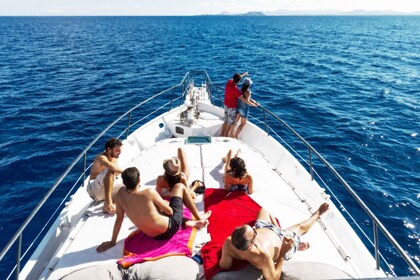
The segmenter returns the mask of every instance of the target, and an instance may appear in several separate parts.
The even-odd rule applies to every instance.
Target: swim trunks
[[[285,236],[289,234],[293,241],[293,245],[292,247],[285,255],[285,260],[289,260],[296,252],[298,248],[300,242],[300,238],[295,232],[284,230],[281,229],[272,224],[272,223],[265,220],[257,220],[255,224],[255,229],[262,228],[267,228],[275,232],[280,238],[283,242],[284,235]]]
[[[108,169],[105,169],[99,174],[97,176],[94,180],[90,180],[88,184],[86,189],[89,195],[90,196],[96,201],[101,201],[105,200],[105,187],[104,180],[107,173]],[[115,177],[114,184],[112,191],[112,195],[114,196],[119,189],[123,186],[122,181],[118,180],[119,178],[120,177]]]
[[[236,115],[236,108],[231,108],[224,105],[224,116],[223,120],[227,122],[228,125],[233,125],[235,121]]]
[[[166,231],[166,232],[155,237],[155,239],[159,239],[160,240],[164,239],[168,239],[170,238],[177,233],[181,226],[183,218],[183,202],[181,197],[173,196],[170,200],[169,206],[172,208],[173,212],[172,216],[169,217],[168,227]]]

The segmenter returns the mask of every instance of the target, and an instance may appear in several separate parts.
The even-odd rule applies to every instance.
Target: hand
[[[248,76],[248,71],[247,71],[243,73],[242,76],[243,77]]]
[[[107,242],[103,242],[101,245],[97,247],[96,251],[99,253],[101,253],[111,248],[115,245],[115,243],[111,241],[105,241]]]
[[[292,247],[294,243],[292,239],[285,236],[283,239],[282,245],[280,249],[280,257],[284,257],[289,250],[291,250]]]

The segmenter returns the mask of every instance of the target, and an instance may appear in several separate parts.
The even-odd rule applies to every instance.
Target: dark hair
[[[239,73],[235,73],[233,76],[233,79],[234,83],[237,83],[235,84],[239,83],[240,79],[241,81],[242,75]]]
[[[132,190],[135,189],[139,182],[140,173],[138,169],[135,167],[130,167],[126,169],[125,169],[122,174],[121,176],[124,184],[128,190]]]
[[[241,90],[243,97],[244,95],[244,93],[250,88],[250,84],[246,84],[248,85],[242,85]]]
[[[242,178],[246,173],[247,172],[246,167],[244,160],[238,157],[235,157],[231,159],[229,165],[230,165],[230,169],[233,174],[234,177],[237,178]]]
[[[122,146],[122,143],[119,139],[115,138],[110,138],[105,144],[105,150],[109,149],[108,148],[112,149],[117,146]]]
[[[233,246],[239,250],[243,251],[249,248],[250,244],[250,241],[245,238],[246,226],[244,225],[241,226],[236,228],[235,229],[233,232],[231,238]]]
[[[169,187],[169,191],[171,191],[175,184],[179,183],[181,180],[182,179],[181,174],[176,175],[172,176],[165,172],[164,174],[164,178],[167,182]]]

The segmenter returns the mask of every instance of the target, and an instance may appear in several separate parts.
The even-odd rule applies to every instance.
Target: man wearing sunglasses
[[[219,266],[223,269],[229,269],[232,265],[233,259],[246,260],[262,271],[265,280],[280,279],[283,265],[286,260],[290,259],[297,250],[304,250],[309,248],[309,243],[300,242],[300,237],[309,231],[309,230],[322,214],[328,210],[329,206],[326,202],[319,206],[318,210],[307,219],[284,230],[281,229],[277,221],[267,210],[263,209],[258,213],[257,220],[254,227],[245,224],[236,228],[230,236],[225,241],[222,250],[222,256],[219,262]]]

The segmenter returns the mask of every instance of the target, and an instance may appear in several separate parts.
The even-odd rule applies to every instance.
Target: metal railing
[[[118,138],[124,135],[128,136],[131,128],[138,126],[145,120],[154,116],[166,107],[168,107],[168,112],[172,107],[174,101],[179,100],[181,104],[189,88],[190,83],[194,81],[194,77],[202,75],[202,80],[206,84],[211,102],[215,104],[213,93],[215,89],[219,102],[222,102],[220,92],[222,88],[212,83],[206,71],[200,70],[194,70],[186,73],[184,77],[180,83],[156,94],[146,99],[123,114],[108,126],[100,133],[96,137],[79,155],[69,166],[46,194],[2,250],[0,254],[0,262],[17,241],[17,250],[16,263],[10,275],[14,272],[17,280],[19,277],[20,268],[22,258],[27,254],[32,245],[21,255],[22,239],[22,234],[29,224],[51,196],[51,195],[79,162],[83,159],[83,171],[73,186],[69,191],[59,206],[60,207],[80,181],[84,182],[86,178],[86,173],[90,167],[86,165],[87,159],[87,154],[92,148],[108,131],[125,118],[127,118],[127,123],[126,127],[120,134]],[[317,174],[314,168],[312,156],[315,155],[340,182],[358,203],[367,214],[373,222],[375,256],[377,269],[380,269],[380,261],[379,244],[377,236],[379,230],[386,236],[392,245],[399,253],[416,275],[420,275],[420,270],[378,219],[356,193],[338,173],[311,145],[284,121],[266,108],[260,105],[263,115],[263,120],[261,122],[268,134],[272,133],[279,139],[279,135],[268,125],[268,116],[273,117],[276,122],[281,124],[305,146],[308,151],[308,165],[311,178],[314,179],[314,173]],[[170,100],[133,123],[133,112],[149,102],[166,94],[170,96],[165,100]],[[45,226],[41,231],[45,230]],[[56,211],[60,210],[57,207]],[[40,232],[37,237],[42,233]]]

